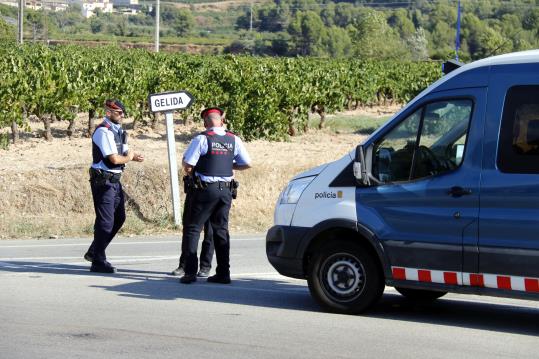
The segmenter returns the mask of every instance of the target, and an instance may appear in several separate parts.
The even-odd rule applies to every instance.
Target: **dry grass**
[[[41,124],[32,124],[32,132],[26,135],[22,142],[6,151],[0,149],[0,238],[42,237],[57,236],[83,236],[91,234],[94,216],[87,171],[91,160],[91,140],[81,136],[84,124],[81,120],[75,139],[57,138],[48,143],[39,137]],[[329,130],[313,130],[308,134],[283,142],[256,141],[245,144],[253,160],[253,168],[235,174],[240,183],[238,199],[234,201],[231,213],[230,230],[235,233],[262,232],[272,226],[274,205],[281,190],[293,175],[320,164],[337,159],[355,147],[364,136],[351,134],[336,135]],[[169,224],[172,213],[168,177],[166,140],[164,126],[155,131],[145,129],[131,135],[129,146],[145,154],[146,160],[143,164],[129,164],[122,181],[126,192],[132,200],[128,208],[128,219],[123,229],[124,234],[139,234],[178,231]],[[178,124],[176,128],[177,154],[179,160],[192,135],[203,128],[184,127]],[[67,123],[59,122],[54,124],[55,134],[62,135]]]

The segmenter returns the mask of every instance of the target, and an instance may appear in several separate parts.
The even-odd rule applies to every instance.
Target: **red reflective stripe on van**
[[[406,280],[406,273],[404,268],[394,267],[392,269],[393,277],[394,279],[401,280]]]
[[[525,290],[528,292],[534,292],[539,293],[539,279],[527,278],[524,279],[525,286]]]
[[[510,290],[512,289],[511,284],[511,278],[508,276],[497,276],[497,285],[499,289],[506,289]]]
[[[457,273],[455,272],[444,272],[444,282],[445,284],[456,285],[458,284]]]
[[[431,273],[431,271],[429,270],[418,270],[418,280],[422,282],[432,282]]]
[[[470,274],[470,284],[471,286],[484,287],[484,278],[482,274]]]

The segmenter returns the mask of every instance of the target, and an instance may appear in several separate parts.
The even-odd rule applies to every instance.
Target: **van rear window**
[[[539,85],[535,86],[526,85],[528,86],[516,86],[509,89],[506,96],[501,126],[497,160],[497,165],[500,171],[507,173],[515,173],[532,174],[539,173]]]

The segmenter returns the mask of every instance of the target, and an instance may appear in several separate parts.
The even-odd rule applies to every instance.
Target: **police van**
[[[454,68],[416,97],[355,149],[338,160],[309,170],[294,177],[280,195],[274,214],[275,225],[267,232],[266,249],[268,260],[283,275],[307,280],[311,294],[326,310],[343,313],[360,313],[376,303],[386,286],[392,286],[403,295],[413,300],[433,300],[451,292],[533,299],[539,299],[539,49],[492,57]]]

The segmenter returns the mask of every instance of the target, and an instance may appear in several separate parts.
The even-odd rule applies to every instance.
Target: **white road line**
[[[62,260],[77,259],[81,259],[81,256],[77,256],[59,257],[54,256],[52,257],[12,257],[0,258],[0,261],[15,261],[36,260]],[[146,255],[116,256],[107,256],[108,259],[114,259],[118,260],[127,259],[146,258],[149,259],[158,258],[163,259],[178,258],[177,253],[173,256],[164,256]]]
[[[86,243],[73,243],[51,244],[45,244],[23,245],[4,245],[0,244],[0,248],[27,248],[50,247],[58,247],[81,246],[88,246],[91,242],[90,238]],[[144,244],[174,244],[178,245],[182,242],[178,239],[179,240],[163,241],[133,241],[129,242],[115,241],[112,243],[114,246],[119,245]],[[249,238],[232,238],[230,242],[247,241],[257,241],[264,240],[266,237],[251,237]]]

